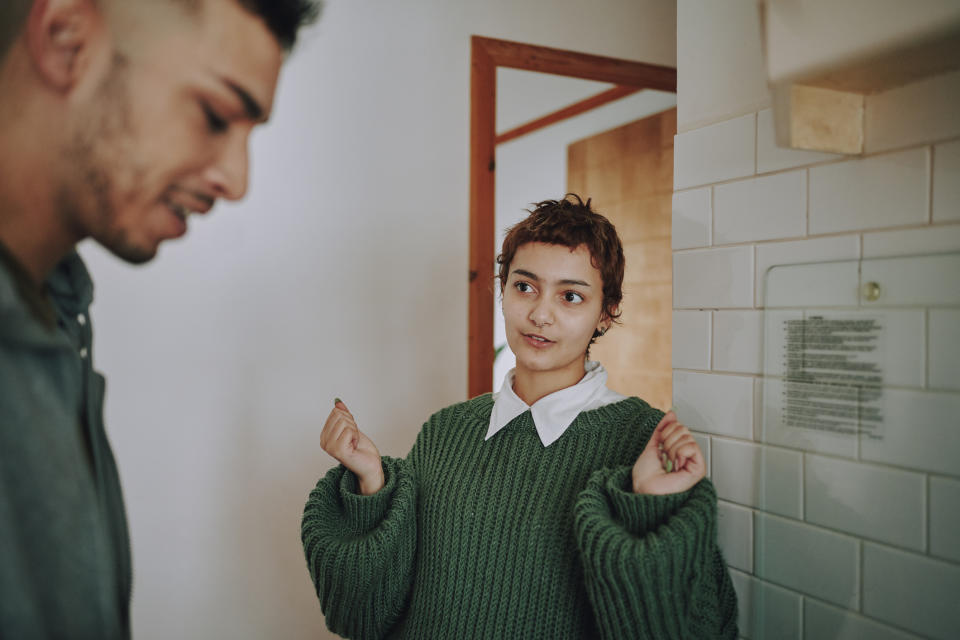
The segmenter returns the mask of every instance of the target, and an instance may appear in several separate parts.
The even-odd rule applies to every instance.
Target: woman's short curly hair
[[[591,198],[584,202],[578,194],[569,193],[561,200],[547,200],[534,204],[529,216],[517,224],[508,229],[501,251],[496,260],[499,266],[498,277],[503,291],[506,287],[510,265],[519,247],[527,243],[536,242],[565,246],[573,250],[583,244],[590,252],[592,265],[601,272],[603,287],[602,309],[607,317],[615,321],[621,316],[619,308],[623,295],[622,286],[624,277],[625,261],[621,242],[614,226],[607,218],[591,209]]]

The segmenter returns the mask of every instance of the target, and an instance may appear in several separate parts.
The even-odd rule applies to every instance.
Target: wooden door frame
[[[470,204],[469,245],[468,364],[468,398],[491,391],[494,357],[493,337],[495,293],[490,273],[495,261],[495,148],[501,143],[643,89],[676,92],[676,72],[675,68],[477,36],[471,36]],[[612,83],[615,87],[497,136],[496,131],[496,70],[498,66]]]

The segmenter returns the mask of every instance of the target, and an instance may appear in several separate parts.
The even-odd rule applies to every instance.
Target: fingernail
[[[342,403],[343,402],[339,397],[335,397],[334,400],[334,404]]]

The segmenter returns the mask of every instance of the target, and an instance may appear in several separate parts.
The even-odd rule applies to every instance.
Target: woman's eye
[[[585,299],[580,294],[572,291],[564,292],[564,300],[569,303],[580,304]]]
[[[223,133],[228,127],[228,122],[220,116],[211,108],[207,104],[202,104],[202,106],[209,130],[213,133]]]
[[[533,290],[532,286],[528,282],[519,281],[521,282],[516,282],[514,286],[519,292],[524,293],[532,292]]]

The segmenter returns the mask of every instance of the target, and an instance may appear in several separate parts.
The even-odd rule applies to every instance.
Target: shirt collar
[[[599,362],[587,361],[585,365],[585,374],[577,384],[557,391],[542,398],[530,406],[517,396],[513,389],[515,369],[511,369],[506,375],[500,392],[496,395],[485,440],[490,438],[505,427],[510,422],[528,410],[531,412],[535,427],[543,445],[548,446],[560,438],[582,411],[597,408],[626,398],[606,387],[608,374]]]

